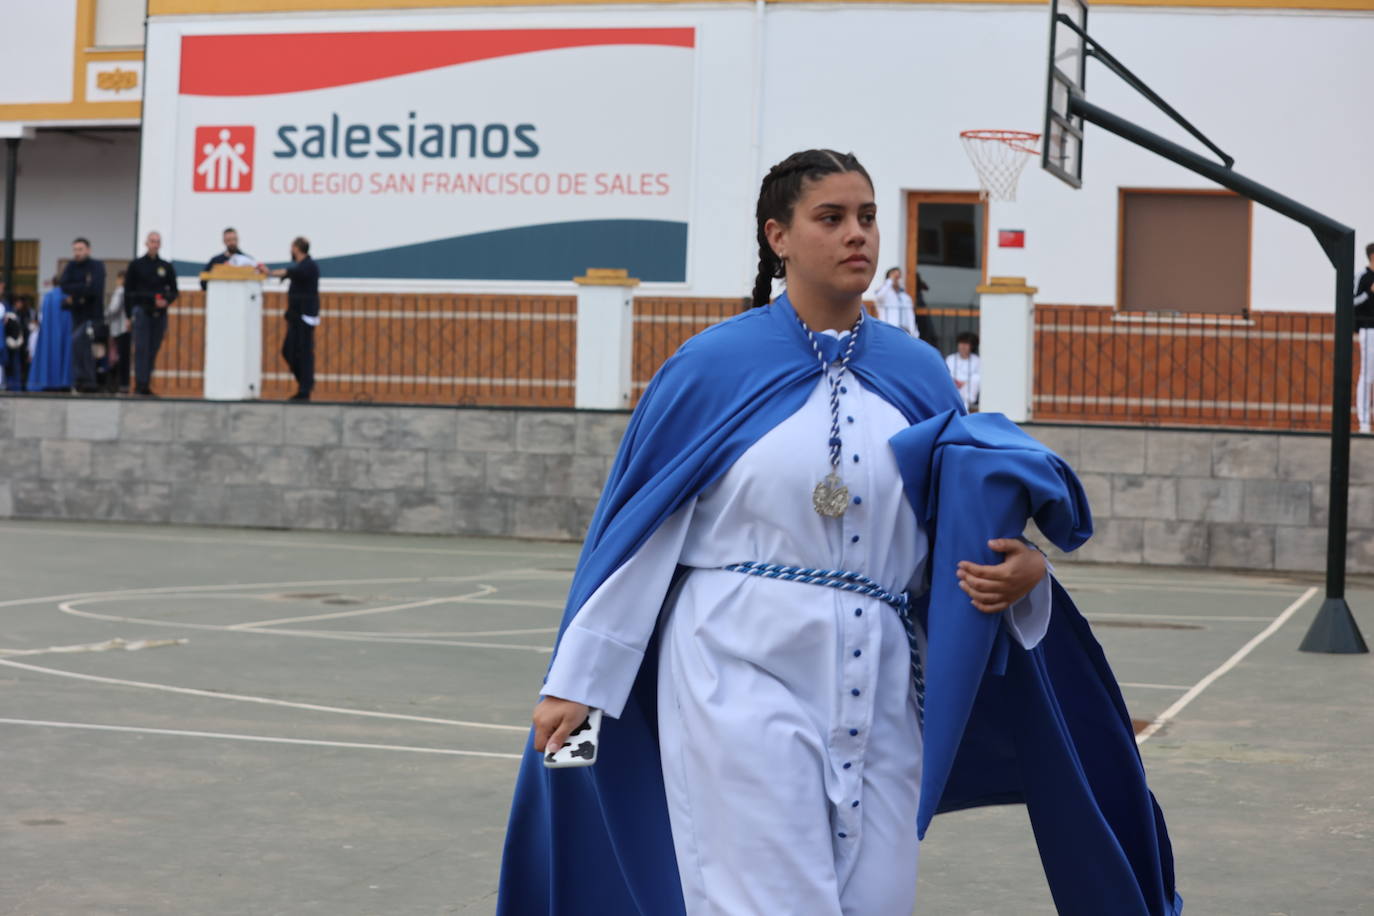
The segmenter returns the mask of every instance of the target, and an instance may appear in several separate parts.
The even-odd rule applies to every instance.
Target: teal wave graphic
[[[517,227],[335,257],[316,257],[323,278],[550,281],[567,281],[584,274],[588,268],[625,268],[631,276],[646,282],[684,282],[686,278],[688,224],[684,222],[652,220],[588,220]],[[203,269],[203,264],[176,260],[175,267],[181,276],[193,276]]]

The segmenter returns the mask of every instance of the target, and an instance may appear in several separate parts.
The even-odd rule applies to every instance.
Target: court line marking
[[[286,588],[298,587],[372,584],[422,583],[430,580],[423,577],[387,577],[379,578],[321,580],[300,580],[281,582],[237,583],[209,585],[146,587],[101,591],[92,591],[0,601],[0,608],[40,603],[57,603],[63,601],[114,596],[139,596],[186,593],[209,593],[239,589]]]
[[[409,746],[294,738],[199,731],[52,721],[0,718],[0,724],[104,731],[186,737],[196,737],[250,742],[406,752],[445,755],[520,760],[524,755],[518,754]]]
[[[236,624],[227,626],[228,630],[243,630],[269,627],[281,624],[300,623],[380,614],[450,603],[463,603],[473,599],[496,593],[499,589],[490,585],[478,585],[478,591],[458,596],[442,596],[386,606],[273,619]]]
[[[1269,622],[1272,618],[1265,616],[1186,615],[1157,614],[1146,612],[1141,613],[1119,612],[1104,612],[1102,613],[1089,613],[1084,615],[1090,622],[1095,619],[1106,620],[1165,620],[1188,621],[1230,622]]]
[[[1137,746],[1141,745],[1173,719],[1210,685],[1237,665],[1281,627],[1305,604],[1319,591],[1318,587],[1312,586],[1286,608],[1263,630],[1254,636],[1235,653],[1218,667],[1190,688],[1185,694],[1158,716],[1136,736]]]
[[[345,630],[329,631],[321,631],[356,636],[407,637],[415,638],[432,637],[480,637],[526,635],[541,635],[558,633],[559,627],[550,627],[478,631],[454,631],[450,632],[440,631],[349,631]]]
[[[43,674],[99,683],[153,690],[186,695],[347,715],[506,731],[528,732],[529,726],[515,726],[347,708],[297,702],[250,695],[242,695],[174,685],[137,681],[75,672],[62,669],[50,668],[0,657],[0,666],[15,668]]]
[[[0,532],[45,534],[54,536],[100,538],[124,540],[167,541],[179,543],[223,544],[256,547],[278,547],[351,551],[362,551],[372,553],[411,553],[447,556],[466,556],[523,559],[532,558],[574,561],[581,546],[569,542],[569,553],[522,553],[514,556],[511,552],[414,547],[376,546],[330,543],[300,543],[285,539],[259,539],[220,537],[185,537],[173,535],[140,534],[92,531],[74,531],[28,526],[23,523],[0,523]],[[362,536],[369,536],[368,532],[357,532]]]
[[[233,629],[228,625],[201,624],[104,614],[80,609],[75,605],[95,601],[118,601],[128,596],[114,594],[107,597],[95,596],[58,603],[58,610],[69,615],[108,622],[127,623],[149,626],[191,629],[229,634],[251,634],[263,636],[286,636],[344,641],[457,647],[506,649],[551,654],[553,647],[441,639],[389,638],[383,636],[355,636],[333,631],[301,630],[277,628],[263,629]]]

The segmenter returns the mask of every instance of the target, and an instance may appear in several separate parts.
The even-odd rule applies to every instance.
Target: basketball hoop
[[[1013,201],[1019,176],[1030,156],[1039,155],[1035,145],[1039,140],[1041,134],[1014,130],[967,130],[960,133],[961,140],[980,180],[983,199]]]

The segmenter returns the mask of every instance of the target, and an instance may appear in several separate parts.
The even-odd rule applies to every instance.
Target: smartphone
[[[544,756],[544,765],[548,768],[563,768],[589,766],[596,762],[602,716],[601,709],[591,709],[586,720],[571,732],[568,739],[558,751]]]

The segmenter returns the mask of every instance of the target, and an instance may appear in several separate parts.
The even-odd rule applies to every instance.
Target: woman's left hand
[[[959,561],[957,569],[960,587],[969,595],[975,608],[985,613],[995,613],[1005,610],[1027,595],[1044,577],[1046,570],[1046,560],[1043,554],[1017,539],[995,539],[988,542],[990,549],[1005,556],[1003,561],[995,565],[981,565],[966,561]]]

